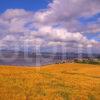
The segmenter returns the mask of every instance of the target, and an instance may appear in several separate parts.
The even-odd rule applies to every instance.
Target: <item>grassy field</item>
[[[4,66],[0,66],[0,100],[100,100],[100,66],[98,65],[80,64],[53,64],[55,65],[51,65],[40,67],[24,67]]]

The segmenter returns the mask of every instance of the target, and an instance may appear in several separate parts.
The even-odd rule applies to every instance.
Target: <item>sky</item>
[[[0,0],[0,49],[24,49],[28,48],[32,49],[33,48],[38,48],[39,50],[40,46],[43,50],[48,50],[51,48],[56,48],[55,50],[61,51],[63,50],[73,52],[77,52],[75,51],[80,50],[86,52],[90,50],[94,53],[100,53],[100,5],[100,0]]]
[[[17,9],[15,8],[20,9],[24,9],[30,11],[38,11],[38,10],[47,8],[49,2],[51,2],[51,0],[8,0],[10,1],[6,0],[0,0],[0,13],[1,13],[8,9]]]

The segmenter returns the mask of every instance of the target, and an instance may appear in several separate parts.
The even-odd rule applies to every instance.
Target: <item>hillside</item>
[[[0,66],[0,100],[100,100],[100,66],[98,65],[80,64],[53,64],[55,65],[51,65],[40,67],[24,67],[6,66]]]

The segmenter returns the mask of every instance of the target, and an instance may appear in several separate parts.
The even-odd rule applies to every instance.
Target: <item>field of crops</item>
[[[0,100],[100,100],[100,66],[98,65],[80,64],[53,64],[55,65],[51,65],[40,67],[23,67],[5,66],[0,66]]]

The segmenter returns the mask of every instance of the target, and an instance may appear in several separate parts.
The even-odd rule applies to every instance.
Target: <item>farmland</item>
[[[81,64],[74,63],[72,64],[68,63],[70,64],[56,64],[48,65],[40,67],[28,67],[4,66],[0,66],[0,100],[100,100],[100,67],[99,65]]]

